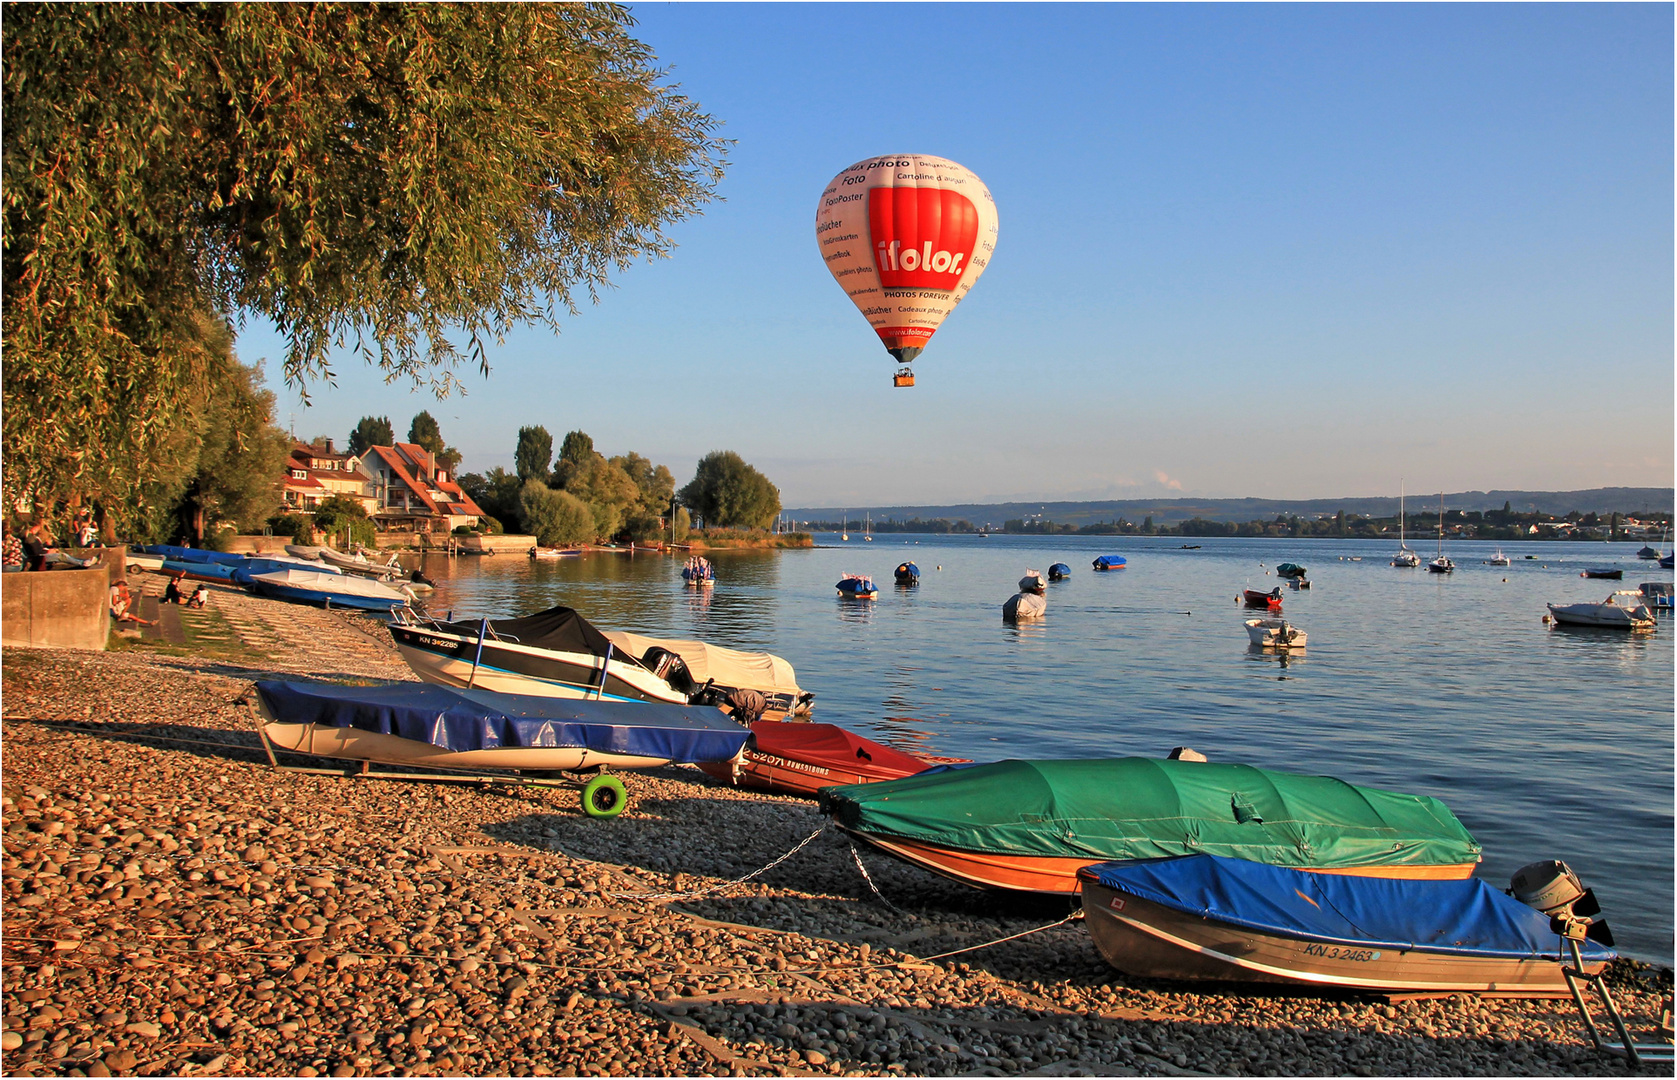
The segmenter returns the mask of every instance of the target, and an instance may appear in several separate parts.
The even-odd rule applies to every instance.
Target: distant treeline
[[[1121,516],[1111,521],[1086,524],[1057,523],[1046,518],[1014,518],[989,531],[1029,535],[1149,535],[1195,537],[1314,537],[1360,539],[1396,538],[1399,531],[1399,518],[1348,514],[1342,510],[1333,515],[1307,518],[1296,515],[1276,515],[1273,519],[1231,523],[1194,517],[1177,524],[1156,524],[1149,514],[1139,524]],[[1447,534],[1455,538],[1502,540],[1624,539],[1633,534],[1639,537],[1671,529],[1670,512],[1647,510],[1624,515],[1572,511],[1564,515],[1518,512],[1506,503],[1501,511],[1445,511],[1442,524]],[[912,517],[906,520],[873,521],[867,527],[874,533],[977,533],[981,529],[966,519]],[[1440,523],[1437,513],[1405,515],[1403,529],[1405,536],[1419,538],[1436,535]],[[805,528],[833,532],[862,532],[864,519],[803,522]],[[1638,521],[1633,533],[1627,530],[1626,520]]]

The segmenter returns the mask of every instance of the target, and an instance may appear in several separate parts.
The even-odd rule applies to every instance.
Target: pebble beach
[[[3,658],[3,1027],[0,1066],[7,1075],[983,1075],[1295,1075],[1558,1076],[1626,1074],[1626,1063],[1593,1049],[1572,1000],[1328,997],[1132,980],[1106,966],[1067,902],[1008,898],[972,890],[851,845],[807,800],[743,792],[682,766],[625,774],[630,806],[615,820],[584,817],[572,788],[358,778],[318,760],[284,757],[276,769],[258,741],[250,682],[280,676],[368,682],[412,679],[380,622],[360,615],[288,605],[217,587],[207,610],[185,614],[185,643],[115,636],[106,654],[7,648]],[[1673,990],[1671,970],[1623,960],[1610,969],[1615,998],[1638,1041],[1655,1041]],[[1672,1075],[1670,1063],[1643,1064],[1643,1075]]]

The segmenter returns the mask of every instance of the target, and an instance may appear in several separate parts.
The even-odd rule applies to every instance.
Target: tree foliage
[[[519,498],[522,484],[521,478],[498,466],[489,470],[487,474],[467,473],[460,476],[459,481],[461,488],[485,513],[501,522],[519,522],[521,518]]]
[[[515,457],[515,470],[521,481],[536,478],[546,480],[550,472],[553,445],[550,433],[543,426],[532,426],[519,429]]]
[[[374,446],[392,446],[395,441],[394,431],[389,416],[379,417],[366,416],[360,420],[350,434],[348,440],[349,453],[356,455],[364,455]]]
[[[209,383],[199,438],[197,467],[187,485],[185,506],[196,541],[202,545],[208,533],[224,521],[243,531],[255,531],[281,506],[284,471],[290,444],[289,436],[272,424],[275,395],[260,387],[260,371],[238,364],[230,354],[225,357],[222,377]]]
[[[732,451],[714,451],[700,460],[693,480],[683,487],[678,496],[681,503],[698,514],[707,526],[767,528],[782,509],[778,488],[761,473]]]
[[[568,492],[555,490],[538,480],[532,479],[525,483],[519,494],[520,516],[524,531],[535,536],[538,543],[547,546],[586,543],[597,536],[594,515],[587,504]]]
[[[437,421],[426,409],[413,416],[408,434],[408,442],[421,446],[435,458],[439,468],[453,474],[463,456],[457,449],[446,446]]]
[[[0,279],[7,352],[3,378],[6,492],[46,496],[130,489],[149,479],[211,361],[202,330],[217,312],[270,317],[285,337],[284,376],[293,386],[330,375],[329,354],[342,345],[395,377],[449,392],[465,356],[487,369],[485,346],[521,324],[558,325],[581,293],[593,298],[614,269],[669,252],[667,229],[712,199],[725,154],[711,118],[663,82],[624,7],[607,4],[237,4],[7,5],[3,49],[4,251]]]

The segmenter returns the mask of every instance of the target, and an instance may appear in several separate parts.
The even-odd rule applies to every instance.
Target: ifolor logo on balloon
[[[906,365],[920,354],[946,317],[966,296],[994,255],[999,224],[994,200],[977,176],[954,161],[930,155],[894,154],[863,160],[838,173],[821,193],[816,216],[816,235],[822,261],[871,326],[892,358],[905,366],[894,375],[894,386],[914,386],[914,377]]]
[[[978,214],[971,201],[958,192],[936,188],[908,187],[875,187],[868,192],[868,214],[874,261],[884,288],[929,288],[953,291],[958,285],[976,246],[979,224]]]

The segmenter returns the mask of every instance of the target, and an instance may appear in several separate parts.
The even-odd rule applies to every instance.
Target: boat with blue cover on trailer
[[[1478,879],[1416,880],[1321,874],[1206,853],[1180,857],[1090,865],[1079,871],[1083,912],[1098,950],[1110,965],[1124,974],[1151,978],[1287,984],[1329,990],[1498,993],[1562,997],[1570,993],[1561,965],[1569,958],[1565,940],[1546,915]],[[1587,973],[1599,972],[1615,954],[1603,945],[1587,940],[1580,950]]]
[[[640,769],[675,763],[738,762],[750,732],[715,708],[573,700],[458,689],[420,683],[348,686],[263,680],[255,684],[262,736],[274,749],[320,757],[436,769],[574,772],[607,768]],[[611,816],[623,809],[623,786],[613,778],[600,776],[583,789],[583,806],[592,816]]]

